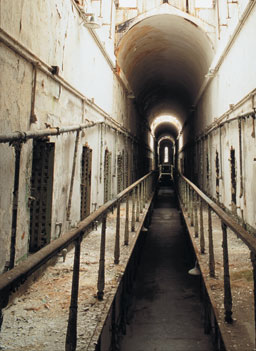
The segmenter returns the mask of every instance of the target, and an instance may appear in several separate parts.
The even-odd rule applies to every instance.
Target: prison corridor
[[[147,232],[134,287],[134,296],[128,325],[120,346],[121,351],[209,351],[214,350],[210,337],[204,333],[199,292],[200,276],[194,276],[187,274],[194,264],[194,259],[187,234],[181,220],[173,185],[161,184],[155,203],[151,223]]]

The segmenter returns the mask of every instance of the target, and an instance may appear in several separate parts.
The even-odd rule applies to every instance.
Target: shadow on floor
[[[204,334],[199,291],[200,277],[190,276],[187,272],[193,266],[194,258],[190,243],[185,230],[181,222],[174,190],[172,184],[165,181],[160,183],[158,194],[156,199],[150,227],[148,231],[142,253],[134,287],[134,293],[132,306],[130,310],[129,323],[127,327],[126,334],[121,340],[120,351],[210,351],[214,350],[210,337]]]

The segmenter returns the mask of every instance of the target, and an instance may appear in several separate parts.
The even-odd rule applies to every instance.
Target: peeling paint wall
[[[256,165],[255,160],[256,141],[254,129],[255,119],[255,99],[256,77],[255,64],[251,49],[255,44],[256,29],[255,25],[256,7],[254,7],[242,25],[234,41],[227,51],[223,50],[226,37],[219,44],[219,52],[216,56],[221,58],[221,63],[200,100],[196,110],[196,117],[192,119],[196,138],[200,137],[197,143],[202,148],[204,136],[208,134],[208,151],[210,163],[209,181],[207,185],[207,174],[205,166],[206,162],[195,156],[194,161],[196,165],[196,175],[203,171],[203,177],[198,177],[198,185],[218,201],[216,187],[216,152],[218,153],[220,170],[219,189],[220,196],[219,200],[230,212],[239,217],[243,224],[247,224],[250,229],[255,232],[256,225],[255,216],[255,199],[256,195],[255,178]],[[236,205],[232,204],[231,191],[231,164],[230,149],[234,149],[235,161],[236,185]],[[241,127],[240,128],[238,119],[232,121],[232,119],[249,114],[246,118],[240,118]],[[186,127],[185,136],[190,129],[191,124]],[[216,129],[207,134],[210,126]],[[198,146],[192,144],[195,154]],[[239,138],[239,127],[242,131]]]
[[[107,146],[113,156],[112,169],[112,196],[117,194],[116,173],[116,158],[118,153],[124,150],[137,153],[137,148],[135,138],[132,145],[132,137],[124,137],[131,131],[136,138],[137,133],[135,108],[127,96],[127,88],[115,71],[114,41],[111,35],[114,30],[114,21],[111,25],[111,14],[113,19],[115,15],[115,5],[111,10],[109,1],[103,1],[102,19],[105,23],[100,29],[92,33],[82,25],[82,20],[76,4],[70,0],[55,0],[50,2],[38,0],[31,2],[26,0],[8,1],[1,0],[0,26],[6,37],[11,36],[10,43],[35,62],[34,66],[29,62],[4,44],[0,43],[1,101],[0,134],[7,134],[16,131],[41,130],[83,124],[89,121],[97,123],[102,122],[111,126],[99,125],[80,131],[75,163],[73,163],[76,139],[76,132],[72,132],[50,137],[49,141],[55,143],[51,236],[51,241],[80,222],[80,192],[82,147],[86,145],[92,149],[92,167],[91,212],[103,203],[103,151]],[[0,143],[0,178],[6,180],[0,184],[0,216],[1,226],[0,271],[2,271],[10,256],[10,247],[15,156],[13,147]],[[15,263],[25,258],[28,253],[30,222],[29,198],[31,193],[31,175],[33,144],[31,139],[22,145],[20,168]],[[35,68],[39,59],[45,67],[58,66],[56,76],[62,78],[80,93],[73,93],[51,75],[45,73],[44,69]],[[129,181],[139,176],[138,172],[132,165],[127,171]],[[67,218],[71,185],[73,184],[70,212],[70,219]],[[72,181],[72,171],[75,175]],[[133,160],[132,154],[129,159]]]

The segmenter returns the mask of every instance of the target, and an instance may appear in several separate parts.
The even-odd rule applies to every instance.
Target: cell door
[[[120,193],[123,189],[124,188],[123,183],[123,155],[121,154],[120,153],[117,157],[117,193]]]
[[[91,191],[91,176],[92,154],[92,150],[88,147],[83,147],[83,148],[81,164],[81,210],[80,212],[81,216],[81,220],[82,220],[90,214]]]
[[[236,165],[235,150],[232,146],[231,148],[230,151],[230,164],[231,188],[231,201],[232,211],[235,212],[236,212],[236,207],[237,199],[236,201],[237,186],[237,182]]]
[[[112,157],[111,152],[108,151],[108,149],[105,150],[104,165],[104,203],[110,200],[111,198],[111,163]]]
[[[54,143],[50,143],[45,141],[34,141],[33,146],[32,176],[31,181],[31,194],[32,200],[30,208],[30,236],[29,251],[34,252],[42,248],[50,242],[51,234],[51,224],[52,202],[53,183],[54,161],[54,153],[55,147]]]

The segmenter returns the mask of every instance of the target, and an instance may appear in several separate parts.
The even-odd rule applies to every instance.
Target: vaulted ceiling
[[[135,95],[137,105],[144,117],[148,118],[149,125],[155,117],[162,114],[170,114],[179,118],[182,126],[186,119],[203,82],[205,76],[208,71],[213,55],[213,49],[209,39],[204,31],[193,22],[181,16],[166,14],[149,16],[130,28],[120,41],[117,52],[117,60],[118,64],[124,73]],[[157,135],[161,136],[169,125],[164,124],[158,128]],[[169,126],[169,133],[174,135],[175,131],[173,127]]]

